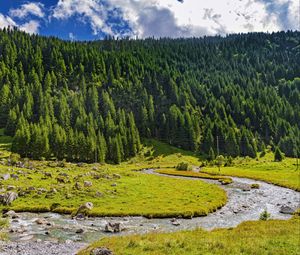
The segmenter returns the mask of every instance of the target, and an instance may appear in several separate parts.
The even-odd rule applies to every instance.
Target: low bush
[[[191,170],[191,168],[188,163],[183,162],[179,163],[176,167],[176,170],[183,171],[187,171]]]
[[[260,215],[259,219],[265,221],[269,219],[270,219],[271,216],[270,213],[267,212],[267,210],[264,210]]]
[[[266,151],[265,150],[261,152],[259,156],[261,158],[265,156],[266,155]]]

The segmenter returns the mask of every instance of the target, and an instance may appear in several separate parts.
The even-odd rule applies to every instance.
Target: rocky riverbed
[[[201,217],[189,219],[148,219],[141,217],[112,217],[92,218],[81,220],[72,219],[67,215],[62,215],[51,213],[42,213],[38,214],[30,213],[18,213],[16,217],[11,217],[10,221],[9,242],[0,244],[0,254],[6,255],[25,254],[35,255],[39,254],[75,254],[77,250],[85,246],[86,244],[105,236],[118,235],[139,234],[156,231],[173,231],[191,229],[199,227],[207,229],[211,229],[221,227],[233,227],[244,221],[251,220],[257,220],[261,212],[266,209],[270,213],[272,218],[281,219],[287,219],[291,217],[289,209],[293,210],[299,206],[300,200],[300,193],[295,191],[262,182],[249,179],[233,177],[233,184],[221,186],[226,190],[228,198],[227,204],[219,210],[205,217]],[[114,234],[112,229],[107,227],[110,226],[117,226],[123,231]],[[185,178],[199,180],[198,178],[166,176],[160,174],[162,178]],[[152,169],[144,170],[144,174],[157,174]],[[211,180],[200,180],[221,185],[219,182]],[[259,185],[252,186],[254,183]]]

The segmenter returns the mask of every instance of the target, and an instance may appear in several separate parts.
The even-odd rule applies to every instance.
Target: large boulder
[[[81,205],[80,206],[77,210],[75,214],[75,216],[80,215],[78,214],[85,215],[86,215],[88,211],[92,210],[93,208],[93,203],[91,202],[87,202]]]
[[[118,222],[114,223],[108,222],[105,226],[105,232],[117,233],[125,230],[125,228],[122,223]]]
[[[19,215],[15,212],[16,211],[10,210],[2,215],[4,216],[2,217],[12,218],[10,219],[15,219],[19,218]]]
[[[288,206],[284,205],[282,207],[281,205],[280,212],[280,213],[287,214],[292,214],[296,211],[294,209]]]
[[[9,205],[15,200],[18,198],[18,194],[15,192],[10,191],[4,194],[0,194],[0,202],[4,205]]]
[[[107,248],[105,247],[101,247],[93,249],[90,253],[90,255],[113,255],[113,252]]]

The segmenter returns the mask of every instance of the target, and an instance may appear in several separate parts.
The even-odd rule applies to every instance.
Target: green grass
[[[219,172],[217,167],[206,167],[202,169],[203,172],[211,174],[223,175],[250,178],[264,181],[295,190],[300,192],[300,165],[298,172],[296,169],[296,159],[289,158],[285,158],[282,162],[274,162],[274,157],[273,153],[268,153],[262,158],[257,159],[243,158],[238,158],[234,160],[234,165],[229,167],[221,167],[221,171]]]
[[[26,211],[39,212],[50,211],[53,204],[59,203],[58,207],[51,210],[62,213],[71,213],[83,203],[88,201],[94,203],[94,209],[90,211],[90,216],[109,216],[142,215],[148,217],[170,217],[179,216],[188,217],[206,215],[220,207],[226,203],[226,193],[220,188],[214,185],[198,181],[196,185],[194,180],[181,180],[144,174],[140,172],[129,171],[135,169],[135,165],[129,164],[123,164],[119,166],[101,165],[87,165],[83,167],[79,167],[74,164],[67,163],[65,167],[51,167],[47,166],[47,162],[34,162],[34,170],[5,166],[0,166],[0,174],[10,173],[14,173],[19,176],[19,180],[10,179],[1,181],[2,188],[6,188],[10,185],[16,186],[18,193],[26,192],[30,187],[34,187],[36,191],[31,191],[15,200],[10,207],[5,209],[12,209],[16,211]],[[61,173],[68,174],[68,178],[69,182],[60,184],[56,179]],[[53,188],[57,189],[57,193],[51,195],[47,192],[39,194],[37,190],[42,187],[48,191]],[[84,181],[90,181],[93,183],[92,187],[84,187]],[[53,178],[45,178],[43,172],[51,173]],[[80,183],[82,189],[78,190],[74,188],[76,182]],[[117,173],[121,175],[120,180],[113,175]],[[98,192],[102,193],[100,197],[95,194]],[[22,170],[22,174],[17,172]],[[116,187],[111,185],[116,183]],[[84,176],[78,177],[83,174]]]
[[[93,248],[98,247],[107,247],[113,251],[115,255],[131,255],[135,254],[144,255],[163,255],[167,254],[174,255],[222,255],[226,254],[237,255],[269,255],[273,254],[280,255],[295,255],[300,254],[299,238],[300,234],[300,220],[298,216],[295,216],[291,219],[286,221],[282,220],[254,221],[244,222],[235,228],[220,229],[216,229],[212,231],[207,231],[200,229],[192,231],[183,231],[172,233],[154,233],[143,235],[139,235],[118,237],[104,238],[78,253],[78,255],[88,255]]]
[[[162,174],[170,175],[186,177],[200,178],[204,179],[208,179],[222,181],[228,184],[232,183],[232,179],[219,175],[219,176],[217,175],[199,172],[187,171],[179,171],[175,169],[161,169],[155,171]]]
[[[184,162],[188,163],[190,165],[200,165],[202,159],[195,153],[183,150],[152,139],[147,139],[142,142],[146,145],[144,152],[146,154],[151,154],[140,161],[142,162],[145,167],[150,166],[153,168],[161,168],[172,167],[170,168],[176,167],[179,163]]]
[[[7,236],[5,232],[4,231],[8,224],[8,223],[7,219],[4,219],[0,218],[0,240],[5,240]]]

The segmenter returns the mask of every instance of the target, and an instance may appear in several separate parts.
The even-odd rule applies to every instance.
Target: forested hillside
[[[118,163],[137,154],[141,148],[140,137],[155,138],[175,146],[209,155],[212,159],[216,153],[218,139],[220,152],[225,155],[255,157],[257,151],[263,149],[266,145],[277,146],[288,156],[295,156],[300,145],[300,32],[284,32],[268,34],[258,33],[239,35],[230,35],[225,38],[215,37],[183,39],[107,40],[91,42],[68,42],[53,38],[47,38],[7,29],[0,31],[0,128],[5,128],[6,134],[14,136],[12,150],[25,157],[66,159],[72,161],[93,161]]]

